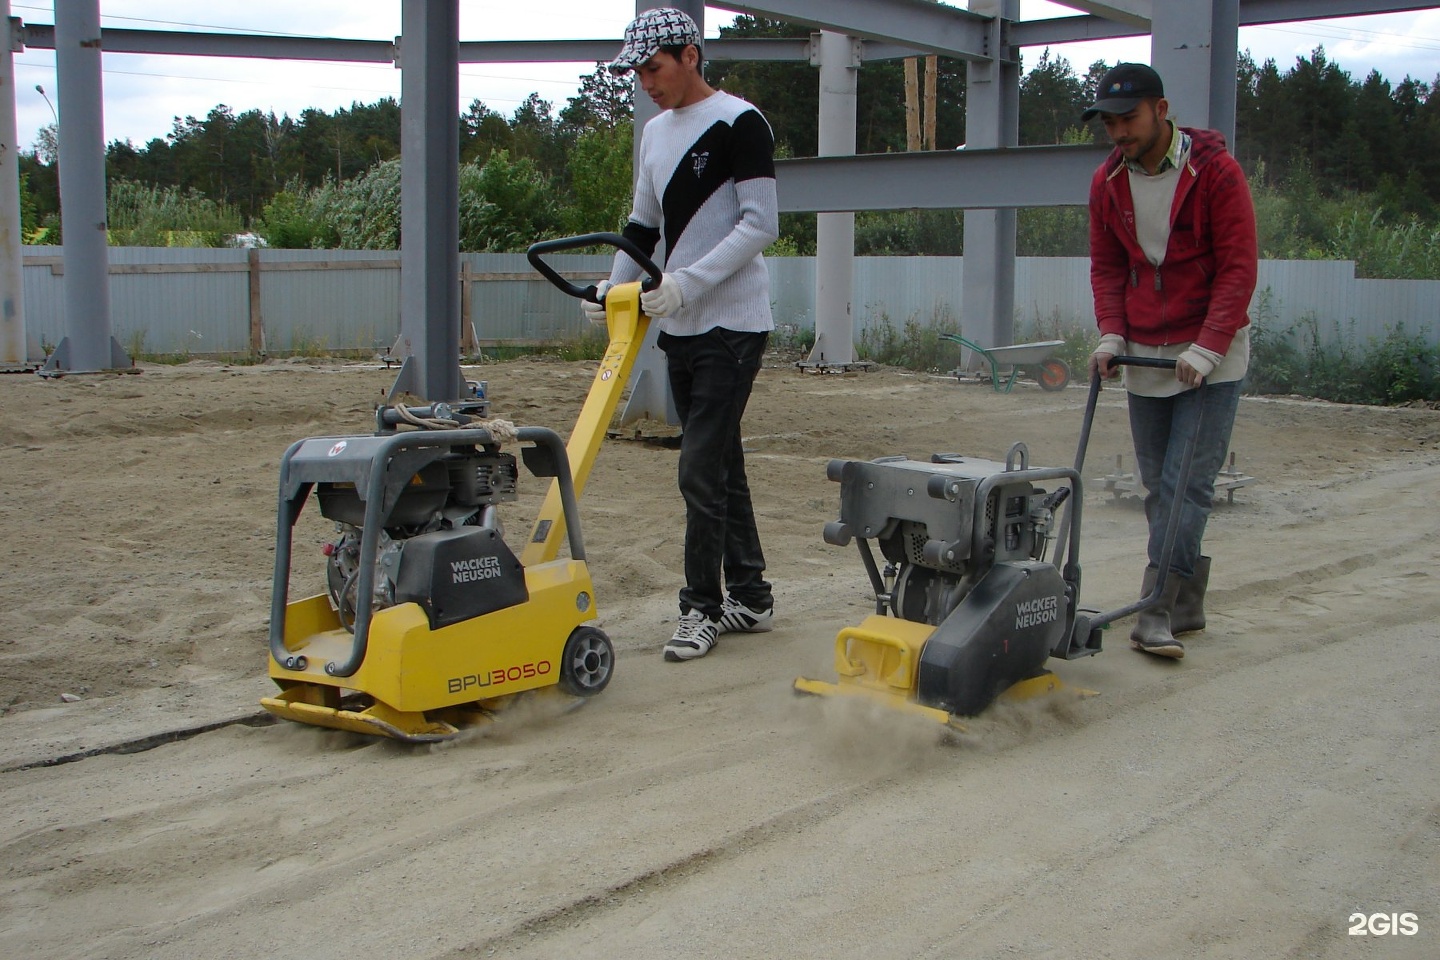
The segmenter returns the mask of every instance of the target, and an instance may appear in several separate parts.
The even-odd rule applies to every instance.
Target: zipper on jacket
[[[1154,289],[1162,294],[1158,299],[1159,303],[1161,328],[1164,332],[1162,345],[1169,346],[1171,342],[1170,337],[1170,329],[1168,320],[1167,299],[1163,294],[1163,289],[1160,267],[1156,265],[1154,279]]]
[[[1130,270],[1130,280],[1132,288],[1138,288],[1138,272],[1136,268],[1132,266]]]

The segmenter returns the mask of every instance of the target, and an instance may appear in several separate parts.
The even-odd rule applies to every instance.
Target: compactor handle
[[[1175,496],[1166,524],[1166,532],[1162,543],[1159,572],[1150,595],[1139,601],[1109,612],[1093,614],[1075,621],[1077,625],[1068,642],[1069,649],[1077,655],[1099,651],[1098,644],[1091,644],[1090,633],[1132,613],[1151,607],[1162,594],[1177,536],[1183,498]],[[1082,471],[1101,384],[1101,377],[1097,373],[1092,376],[1075,464],[1076,475]],[[1207,382],[1203,380],[1198,388],[1200,403],[1199,417],[1185,447],[1181,463],[1179,487],[1183,488],[1189,477],[1204,415],[1204,392]],[[1111,358],[1111,364],[1166,369],[1175,369],[1178,361],[1171,359],[1118,355]],[[1078,582],[1078,539],[1071,540],[1070,564],[1066,571],[1066,582]],[[1062,541],[1069,529],[1062,527]],[[1070,573],[1073,568],[1077,578],[1072,580]]]
[[[1124,365],[1168,369],[1174,369],[1178,362],[1173,359],[1157,358],[1122,355],[1112,356],[1110,361],[1111,365]]]
[[[1078,474],[1083,470],[1085,457],[1102,382],[1102,379],[1097,372],[1091,376],[1088,395],[1074,467]],[[1110,364],[1117,366],[1132,366],[1168,369],[1174,369],[1178,363],[1174,359],[1156,358],[1122,355],[1111,356]]]
[[[662,270],[631,240],[619,234],[602,232],[541,241],[531,245],[527,250],[526,256],[531,265],[557,287],[570,296],[595,302],[600,302],[595,284],[582,288],[567,280],[541,258],[542,254],[599,245],[612,246],[626,253],[650,276],[642,282],[642,290],[651,291],[658,287],[663,276]]]

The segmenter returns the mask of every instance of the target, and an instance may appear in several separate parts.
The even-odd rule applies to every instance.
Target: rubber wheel
[[[575,629],[567,640],[562,654],[559,672],[559,685],[564,692],[576,697],[590,697],[599,693],[606,687],[612,676],[614,664],[614,651],[610,640],[604,632],[594,627],[582,626]]]
[[[1071,375],[1070,367],[1063,359],[1051,358],[1042,363],[1036,376],[1038,382],[1042,389],[1053,392],[1062,390],[1068,385]]]

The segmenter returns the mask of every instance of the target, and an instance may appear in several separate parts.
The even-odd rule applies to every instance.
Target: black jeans
[[[697,610],[713,619],[719,618],[724,595],[721,574],[731,596],[753,609],[767,610],[773,606],[771,586],[763,577],[765,566],[744,464],[740,425],[768,340],[768,333],[739,332],[717,327],[697,336],[658,335],[657,344],[666,354],[670,386],[682,429],[677,483],[686,505],[684,560],[685,585],[678,595],[681,611]]]

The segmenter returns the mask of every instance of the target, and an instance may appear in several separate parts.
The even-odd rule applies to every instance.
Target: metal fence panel
[[[399,335],[400,272],[399,251],[266,250],[260,252],[260,286],[265,350],[271,353],[316,353],[332,350],[382,350],[391,346]]]
[[[239,249],[113,247],[109,249],[111,268],[132,266],[139,270],[160,270],[166,267],[191,266],[196,271],[113,273],[110,278],[112,334],[130,354],[149,352],[216,353],[245,352],[248,340],[248,275],[244,270],[247,251]]]
[[[1324,344],[1349,343],[1360,346],[1383,339],[1392,331],[1403,331],[1404,335],[1421,337],[1432,346],[1440,346],[1440,281],[1355,279],[1353,261],[1262,261],[1256,300],[1252,305],[1252,318],[1283,333],[1293,330],[1314,336]]]
[[[242,353],[247,350],[249,317],[245,250],[229,249],[138,247],[109,248],[111,325],[112,336],[130,353]],[[24,277],[27,331],[51,347],[65,336],[65,296],[62,247],[32,247],[26,249]]]
[[[250,346],[250,284],[245,250],[116,247],[110,249],[112,329],[117,340],[132,353],[246,354]],[[327,350],[375,350],[390,346],[400,333],[399,256],[397,251],[261,250],[260,305],[266,350],[276,353]],[[1362,346],[1397,329],[1440,347],[1440,281],[1355,279],[1352,261],[1261,261],[1252,319],[1279,333],[1315,334],[1323,344],[1347,342]],[[522,254],[462,254],[462,297],[479,343],[556,340],[582,335],[588,330],[575,301],[539,276]],[[929,326],[941,320],[966,325],[960,313],[963,257],[862,257],[855,260],[852,308],[857,338],[877,324]],[[1094,322],[1086,258],[1019,258],[1016,271],[1015,326],[1017,340]],[[23,275],[27,331],[50,348],[64,336],[63,249],[30,246]],[[810,257],[768,259],[776,327],[792,334],[814,327],[815,259]],[[561,254],[546,260],[582,288],[609,274],[612,256]]]
[[[554,340],[582,335],[587,325],[581,315],[578,302],[540,276],[522,254],[461,254],[462,269],[475,277],[470,300],[470,317],[476,337],[482,344],[497,340]],[[552,254],[544,260],[575,285],[583,288],[609,276],[613,258],[609,255]]]
[[[41,344],[47,355],[64,335],[63,277],[53,272],[50,264],[59,262],[63,252],[59,246],[29,246],[24,249],[22,275],[24,315],[27,334]]]
[[[899,331],[909,324],[928,327],[941,323],[954,324],[961,321],[963,258],[955,257],[856,257],[852,307],[857,338],[866,330],[887,325]]]

